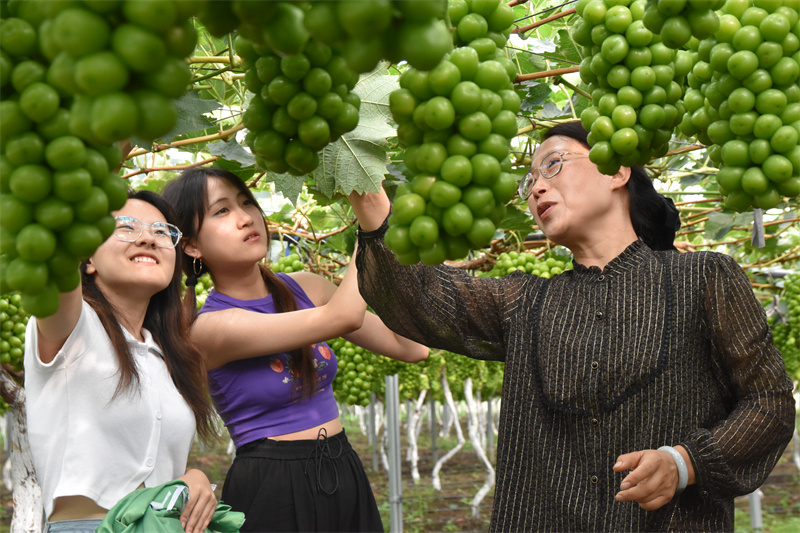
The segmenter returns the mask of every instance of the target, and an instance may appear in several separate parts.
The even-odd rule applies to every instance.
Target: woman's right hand
[[[358,220],[360,226],[363,231],[373,231],[379,228],[390,212],[391,204],[384,190],[382,188],[380,193],[368,193],[360,194],[352,191],[348,198]]]
[[[203,533],[209,524],[216,509],[217,500],[209,480],[204,473],[196,469],[190,469],[180,479],[187,484],[189,491],[189,498],[180,516],[182,526],[186,533]]]

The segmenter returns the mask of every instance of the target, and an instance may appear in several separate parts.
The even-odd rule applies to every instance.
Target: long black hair
[[[208,202],[207,184],[209,176],[224,180],[232,185],[251,202],[258,207],[259,205],[248,186],[236,175],[223,169],[194,167],[186,170],[176,179],[167,184],[162,194],[173,207],[177,215],[177,226],[182,230],[184,242],[196,241],[203,223]],[[302,398],[310,397],[316,389],[316,371],[311,347],[306,345],[290,351],[294,368],[300,378]],[[298,305],[291,291],[283,281],[265,265],[259,264],[261,275],[267,289],[272,296],[277,312],[285,312],[298,310]],[[189,287],[184,298],[184,309],[192,321],[196,315],[196,302],[195,291],[190,287],[196,282],[197,277],[209,271],[207,265],[198,263],[181,249],[180,256],[183,269],[187,276],[187,283]],[[262,218],[266,217],[259,207]],[[268,238],[266,251],[269,246],[269,231]]]
[[[207,390],[207,379],[203,359],[199,351],[190,339],[181,299],[181,268],[176,259],[172,278],[168,286],[151,297],[148,305],[143,324],[161,348],[167,368],[174,384],[193,412],[198,433],[207,441],[215,438],[215,417]],[[87,262],[81,263],[82,297],[97,313],[109,337],[119,362],[119,379],[114,397],[125,391],[135,390],[138,386],[139,376],[134,358],[118,319],[118,311],[106,297],[95,281],[95,276],[87,273]],[[176,224],[176,218],[173,210],[163,197],[150,191],[130,191],[127,198],[143,201],[157,208],[169,223]]]
[[[672,200],[658,193],[655,189],[651,180],[641,166],[632,166],[630,178],[626,184],[630,197],[630,217],[636,234],[653,250],[675,250],[674,241],[676,233],[681,225],[678,211]],[[570,138],[591,149],[587,139],[588,133],[578,120],[559,124],[546,131],[543,135],[543,140],[555,136],[560,136]]]

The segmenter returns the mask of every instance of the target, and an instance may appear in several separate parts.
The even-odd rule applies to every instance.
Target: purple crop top
[[[263,438],[286,434],[311,428],[338,417],[339,413],[333,394],[332,385],[338,366],[335,355],[326,342],[311,345],[319,378],[315,395],[305,400],[299,399],[299,385],[291,370],[291,356],[287,352],[232,361],[208,373],[211,397],[231,436],[236,447]],[[200,313],[236,308],[267,313],[276,313],[272,296],[250,300],[239,300],[211,290]],[[315,307],[299,285],[289,275],[278,273],[281,280],[288,286],[295,297],[299,310]],[[266,331],[252,334],[270,334]]]

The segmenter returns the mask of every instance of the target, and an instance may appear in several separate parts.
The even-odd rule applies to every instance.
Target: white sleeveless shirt
[[[28,435],[38,479],[41,486],[46,517],[51,515],[56,497],[79,495],[88,497],[107,510],[124,496],[144,483],[146,487],[156,486],[184,475],[195,431],[195,416],[172,381],[158,345],[147,330],[142,329],[146,342],[140,342],[123,329],[135,360],[139,377],[139,387],[124,391],[112,400],[119,379],[117,356],[96,312],[84,300],[80,317],[74,329],[51,363],[45,365],[39,357],[36,318],[29,319],[26,333],[24,366]]]

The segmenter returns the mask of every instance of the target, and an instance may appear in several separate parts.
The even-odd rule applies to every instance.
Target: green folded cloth
[[[183,508],[189,497],[187,483],[175,480],[156,487],[138,489],[130,493],[117,503],[107,514],[97,529],[95,533],[183,533],[180,517]],[[207,533],[239,533],[245,519],[244,513],[231,511],[228,505],[218,502],[213,516],[206,530]]]

